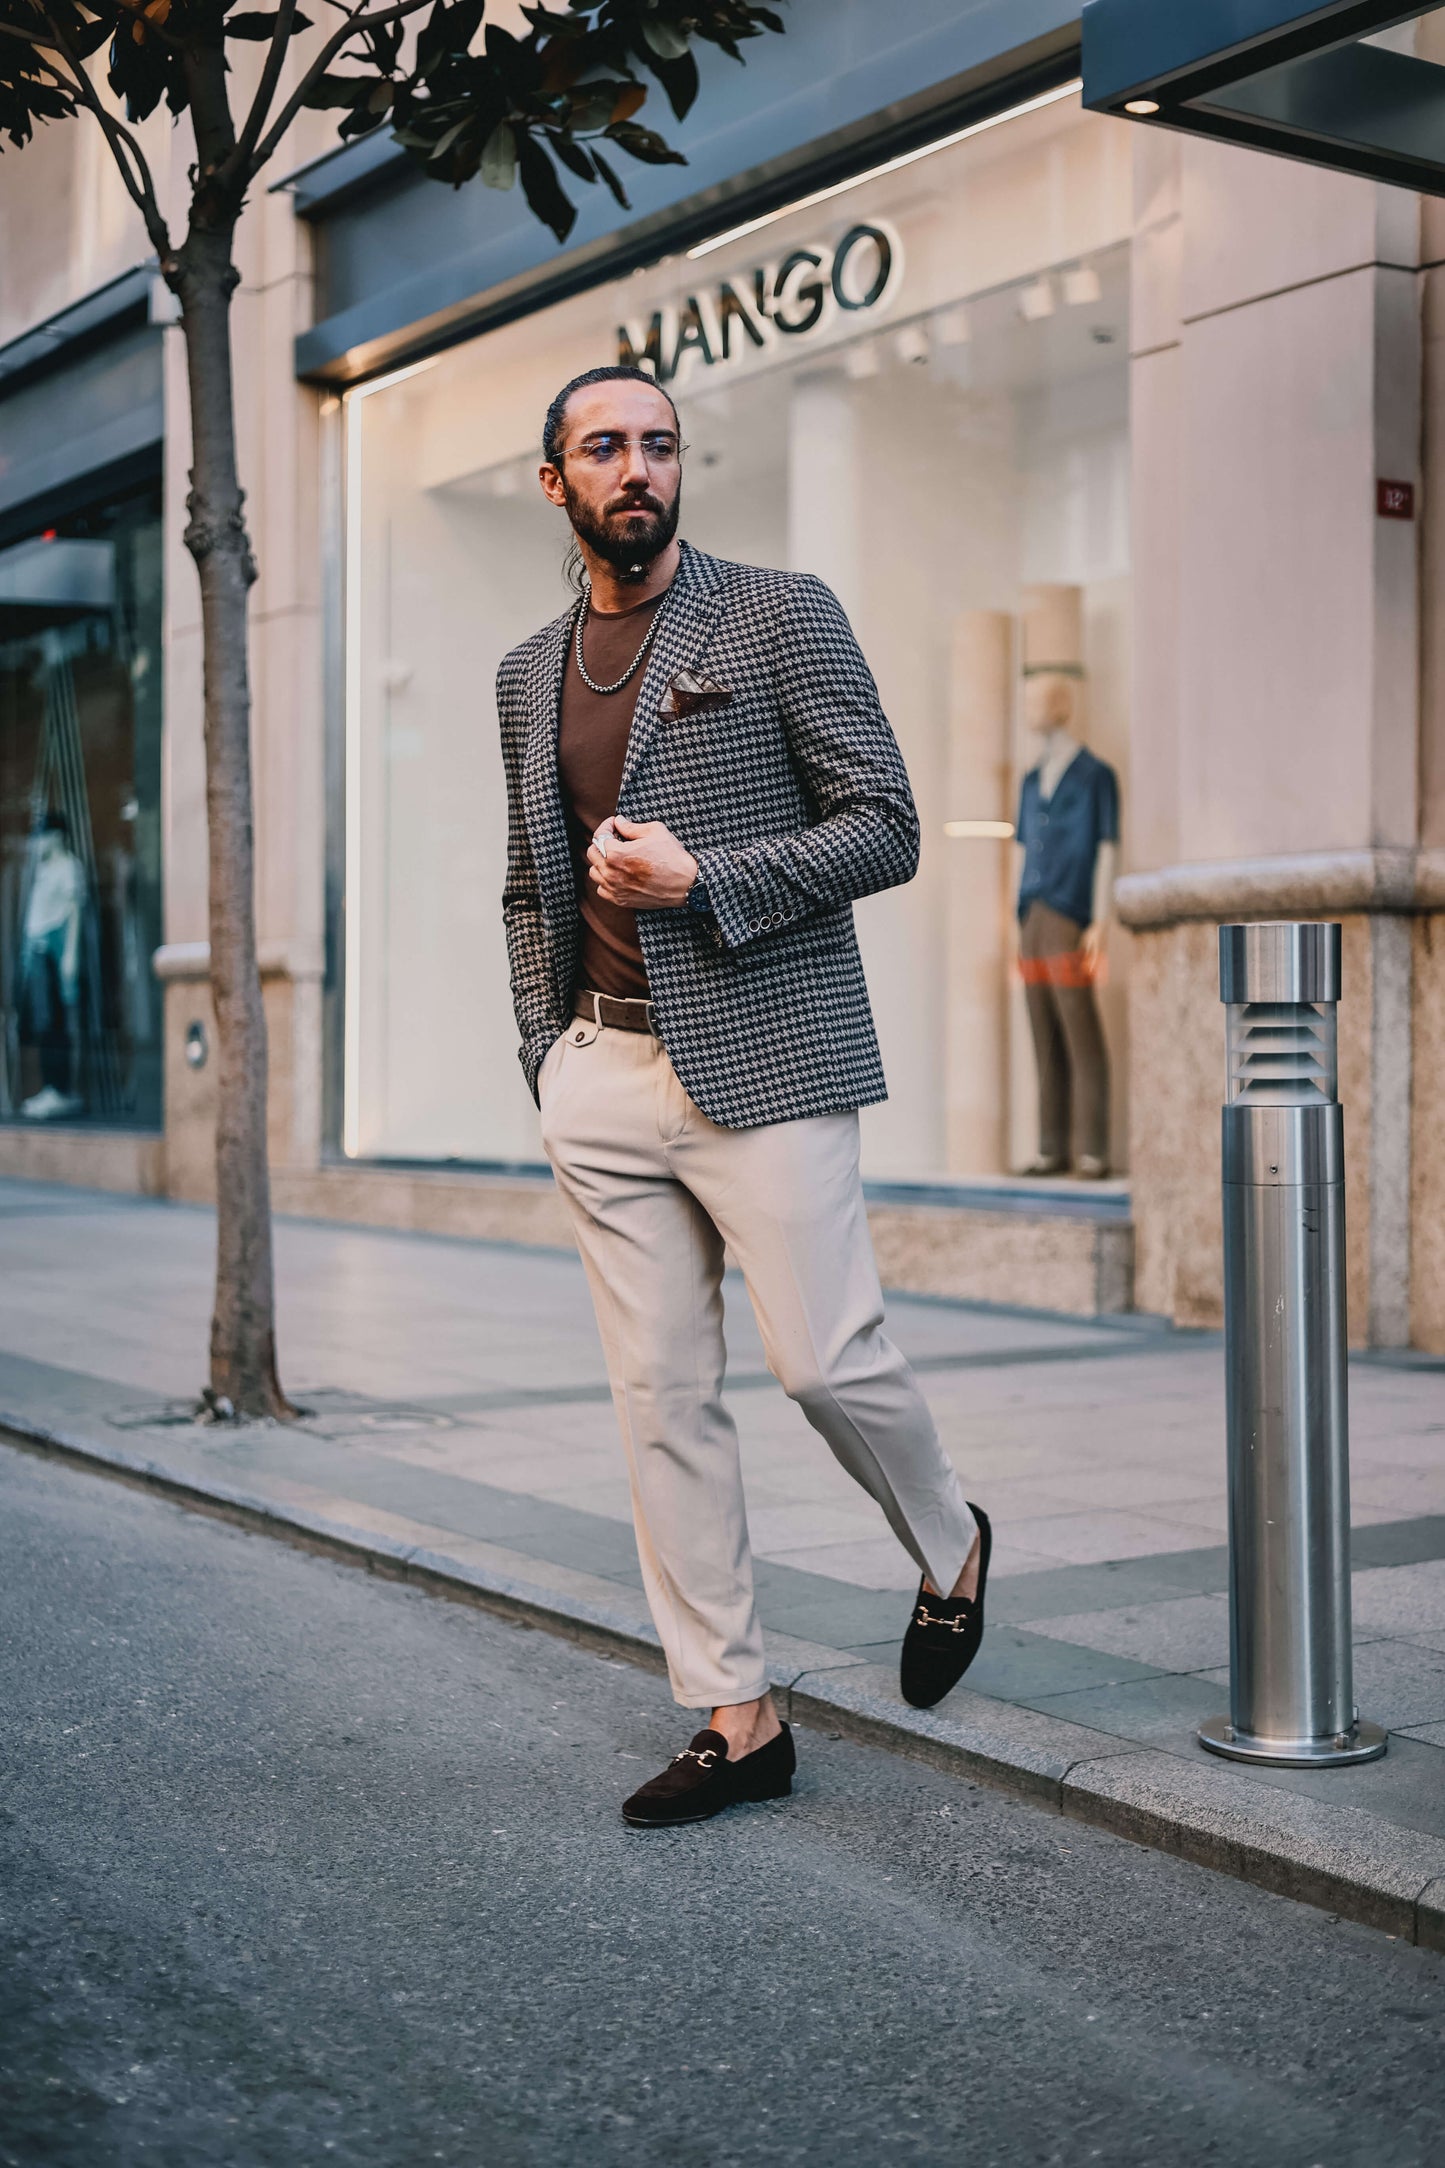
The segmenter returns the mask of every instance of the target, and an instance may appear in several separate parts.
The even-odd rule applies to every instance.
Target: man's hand
[[[1096,976],[1103,966],[1105,955],[1106,927],[1096,920],[1085,928],[1080,940],[1080,952],[1088,968],[1091,977]]]
[[[599,828],[588,851],[590,878],[602,900],[630,908],[677,908],[683,905],[697,875],[697,861],[660,821],[637,823],[616,814]]]

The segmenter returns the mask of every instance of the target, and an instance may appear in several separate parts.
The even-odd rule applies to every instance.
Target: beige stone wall
[[[904,1206],[872,1205],[868,1214],[882,1280],[893,1289],[1092,1316],[1127,1312],[1132,1306],[1132,1229],[1117,1222]],[[272,1180],[277,1211],[350,1223],[570,1250],[574,1242],[565,1208],[551,1183],[446,1171],[410,1171],[355,1164],[304,1172],[276,1171]]]
[[[122,1194],[160,1195],[166,1193],[164,1148],[160,1137],[142,1132],[78,1127],[55,1128],[0,1124],[0,1177],[49,1183],[62,1183]]]
[[[1225,1082],[1225,1015],[1219,996],[1218,935],[1214,921],[1192,920],[1135,934],[1131,988],[1131,1036],[1134,1092],[1150,1113],[1135,1127],[1136,1298],[1139,1309],[1171,1317],[1182,1325],[1218,1328],[1223,1322],[1220,1134]],[[1372,1080],[1376,1059],[1372,920],[1361,913],[1343,918],[1343,998],[1339,1012],[1339,1094],[1345,1110],[1348,1307],[1351,1343],[1364,1346],[1372,1339]]]
[[[1413,1088],[1410,1278],[1413,1341],[1418,1347],[1445,1355],[1445,913],[1422,914],[1414,923]]]
[[[1421,1328],[1420,1169],[1441,1105],[1412,1056],[1412,982],[1422,978],[1412,922],[1440,873],[1421,856],[1421,718],[1435,700],[1431,607],[1420,611],[1420,529],[1376,516],[1376,478],[1420,483],[1422,400],[1429,446],[1437,410],[1434,320],[1421,314],[1430,279],[1419,200],[1406,192],[1219,144],[1142,133],[1138,142],[1132,343],[1135,596],[1133,811],[1120,914],[1136,930],[1131,983],[1132,1151],[1139,1305],[1188,1323],[1217,1324],[1222,1310],[1218,1138],[1224,1052],[1215,927],[1222,918],[1323,917],[1344,923],[1345,995],[1340,1014],[1340,1093],[1346,1109],[1349,1308],[1354,1341],[1400,1345]]]
[[[214,1141],[216,1069],[214,1016],[208,980],[194,965],[180,971],[168,965],[165,986],[165,1185],[169,1195],[206,1203],[214,1197]],[[273,1174],[313,1172],[320,1165],[321,981],[317,971],[298,972],[288,960],[262,954],[262,989],[269,1044],[268,1097],[268,1149]],[[186,1057],[187,1034],[199,1023],[211,1051],[203,1067],[192,1067]]]

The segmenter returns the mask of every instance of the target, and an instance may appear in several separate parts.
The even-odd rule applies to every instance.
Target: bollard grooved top
[[[1341,990],[1342,929],[1338,923],[1292,922],[1230,923],[1219,927],[1221,1001],[1231,1005],[1259,1003],[1291,1004],[1339,1002]]]

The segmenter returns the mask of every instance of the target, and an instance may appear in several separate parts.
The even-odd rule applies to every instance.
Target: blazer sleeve
[[[517,1054],[533,1097],[537,1098],[537,1076],[547,1052],[565,1024],[557,1016],[553,976],[538,878],[525,818],[522,784],[523,730],[520,699],[512,685],[508,657],[497,676],[497,700],[508,807],[507,863],[502,902],[514,1011],[521,1041]]]
[[[913,877],[919,858],[919,823],[904,763],[871,675],[841,605],[822,581],[808,574],[792,584],[776,625],[774,675],[780,715],[794,761],[817,814],[815,820],[798,832],[704,850],[697,861],[721,943],[731,951]]]

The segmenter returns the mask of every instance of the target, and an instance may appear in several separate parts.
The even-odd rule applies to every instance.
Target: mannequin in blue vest
[[[1018,816],[1020,961],[1037,1064],[1040,1109],[1038,1155],[1023,1171],[1040,1177],[1072,1172],[1085,1179],[1101,1179],[1109,1173],[1109,1069],[1096,992],[1111,912],[1119,832],[1119,797],[1116,773],[1083,745],[1078,732],[1083,673],[1079,663],[1025,658],[1023,697],[1025,720],[1038,761],[1023,779]]]

